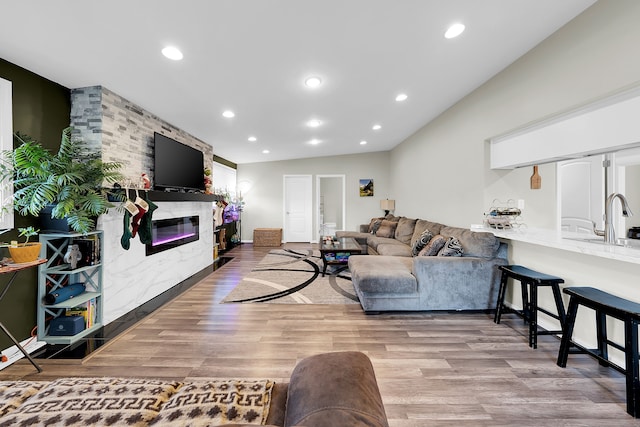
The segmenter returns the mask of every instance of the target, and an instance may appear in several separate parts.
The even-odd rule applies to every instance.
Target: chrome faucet
[[[605,228],[603,233],[599,230],[595,230],[597,235],[604,235],[604,243],[615,244],[616,240],[615,231],[613,226],[612,213],[613,203],[616,198],[620,200],[622,209],[622,216],[627,217],[634,215],[629,207],[628,202],[625,196],[619,193],[613,193],[607,197],[605,204]]]

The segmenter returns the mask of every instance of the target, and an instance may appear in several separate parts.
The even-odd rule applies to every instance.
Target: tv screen
[[[194,190],[204,190],[204,179],[203,175],[204,165],[204,155],[201,151],[158,133],[154,133],[154,159],[155,163],[154,180],[154,188],[159,189],[196,191]]]

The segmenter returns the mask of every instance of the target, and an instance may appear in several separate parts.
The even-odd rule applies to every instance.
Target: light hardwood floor
[[[298,360],[322,352],[353,350],[365,351],[373,363],[391,427],[444,426],[640,426],[640,422],[625,413],[625,377],[611,369],[600,367],[596,361],[584,355],[571,355],[566,370],[555,366],[559,342],[555,337],[540,336],[537,351],[527,347],[526,328],[520,319],[505,314],[502,325],[495,325],[490,314],[450,313],[421,313],[365,315],[359,305],[218,304],[236,284],[270,249],[244,244],[228,253],[234,259],[182,294],[83,360],[39,360],[45,371],[39,375],[25,359],[0,372],[0,379],[51,379],[63,376],[132,376],[183,379],[201,377],[269,378],[285,382]]]

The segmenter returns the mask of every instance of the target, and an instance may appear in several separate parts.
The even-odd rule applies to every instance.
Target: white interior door
[[[313,223],[312,218],[313,214],[312,207],[312,175],[284,175],[284,201],[283,238],[285,242],[311,242],[313,234],[312,225]]]

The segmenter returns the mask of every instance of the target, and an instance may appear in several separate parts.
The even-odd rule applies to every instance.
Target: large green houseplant
[[[14,135],[19,144],[14,150],[5,152],[5,163],[2,167],[3,175],[12,175],[14,182],[13,206],[20,214],[38,216],[46,207],[51,206],[51,218],[66,219],[69,226],[75,232],[86,233],[94,229],[97,216],[106,212],[109,208],[114,206],[108,199],[109,189],[104,187],[122,179],[120,171],[121,164],[117,162],[103,162],[100,153],[90,153],[84,150],[81,142],[71,137],[72,127],[63,129],[59,151],[54,154],[28,136],[18,134]]]

